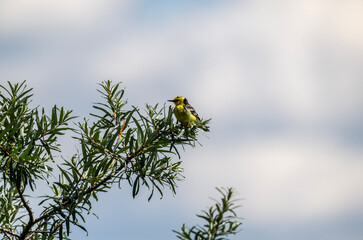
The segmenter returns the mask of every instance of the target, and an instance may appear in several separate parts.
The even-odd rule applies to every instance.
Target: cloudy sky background
[[[74,230],[73,239],[147,240],[176,239],[172,229],[179,229],[183,222],[190,226],[199,222],[194,215],[212,203],[208,197],[217,197],[214,186],[234,186],[237,190],[243,206],[237,213],[243,218],[243,231],[231,239],[268,240],[322,240],[358,240],[363,236],[363,13],[363,2],[359,0],[242,0],[156,1],[136,0],[86,0],[70,1],[23,0],[13,1],[0,0],[0,83],[26,81],[34,90],[33,104],[44,106],[48,109],[55,104],[74,110],[75,115],[85,117],[91,109],[91,103],[99,99],[96,89],[98,83],[104,80],[122,81],[130,104],[142,107],[146,103],[162,103],[177,95],[185,95],[203,118],[213,118],[209,138],[201,136],[202,148],[187,149],[182,158],[186,179],[180,183],[176,197],[169,193],[161,200],[156,196],[149,204],[145,193],[132,200],[130,188],[116,189],[101,196],[100,202],[95,204],[94,211],[100,219],[90,216],[86,225],[89,231],[88,238],[82,231]],[[72,155],[75,150],[74,142],[63,138],[64,157]]]

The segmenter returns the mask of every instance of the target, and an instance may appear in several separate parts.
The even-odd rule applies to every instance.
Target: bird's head
[[[167,101],[172,102],[176,105],[179,105],[183,103],[185,99],[185,98],[181,96],[179,96],[175,97],[173,100],[169,100]]]

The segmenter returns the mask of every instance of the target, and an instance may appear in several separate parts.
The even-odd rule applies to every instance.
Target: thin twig
[[[12,240],[12,238],[8,233],[3,231],[3,232],[8,239],[11,240]]]
[[[12,236],[19,237],[20,235],[13,232],[7,229],[0,226],[0,230],[10,239],[12,239],[11,235]]]
[[[31,239],[31,237],[32,237],[36,234],[45,234],[49,233],[49,231],[39,230],[41,226],[42,227],[42,224],[38,226],[36,230],[30,231],[31,234],[27,237],[26,236],[25,240]]]
[[[49,233],[49,231],[41,230],[39,229],[42,228],[44,226],[46,222],[42,222],[44,223],[39,224],[35,230],[31,230],[28,232],[32,233],[27,237],[24,239],[27,240],[31,239],[34,235],[39,233],[41,234],[45,234]]]
[[[19,195],[24,207],[25,207],[27,211],[29,216],[29,220],[27,224],[24,228],[22,233],[21,234],[19,238],[21,239],[25,239],[26,236],[29,232],[31,228],[34,224],[34,216],[32,210],[29,205],[29,204],[26,200],[21,189],[20,190],[20,186],[17,185],[16,187],[19,194]]]

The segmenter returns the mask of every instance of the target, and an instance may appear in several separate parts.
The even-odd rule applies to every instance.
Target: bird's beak
[[[175,100],[168,100],[166,101],[172,102]]]

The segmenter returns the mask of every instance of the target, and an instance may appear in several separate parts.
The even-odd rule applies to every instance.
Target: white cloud
[[[336,1],[324,0],[317,1],[309,0],[307,1],[301,1],[296,5],[300,10],[302,19],[307,23],[309,28],[319,27],[321,31],[329,30],[335,33],[334,36],[336,40],[344,42],[347,45],[352,45],[356,48],[360,48],[362,51],[363,45],[363,35],[362,20],[363,2],[359,0]]]
[[[246,199],[241,202],[244,206],[242,210],[243,216],[251,222],[268,223],[273,221],[296,224],[300,222],[306,222],[336,217],[347,212],[354,212],[362,209],[363,194],[360,190],[363,186],[362,176],[363,164],[361,160],[363,156],[363,151],[359,149],[344,148],[328,139],[319,139],[318,137],[289,135],[291,136],[278,136],[262,139],[253,139],[249,142],[241,143],[229,147],[213,148],[204,148],[196,155],[184,157],[186,166],[186,174],[188,179],[185,188],[189,189],[190,195],[194,196],[192,204],[200,204],[215,186],[232,186],[238,189],[239,197]],[[208,194],[203,192],[208,190]]]
[[[104,1],[90,0],[82,0],[74,1],[70,0],[60,1],[34,0],[32,1],[21,0],[17,1],[0,1],[0,29],[7,32],[14,33],[33,31],[39,28],[53,29],[56,28],[63,28],[67,29],[72,28],[81,28],[97,22],[102,17],[106,16],[116,6],[120,7],[120,15],[126,13],[131,1],[125,0],[121,1],[109,0]]]
[[[51,75],[55,68],[75,59],[80,59],[84,71],[98,79],[128,80],[142,82],[159,79],[166,75],[174,85],[182,81],[186,96],[191,96],[205,112],[213,112],[216,107],[219,115],[230,115],[237,109],[242,114],[273,105],[278,113],[297,122],[321,122],[339,117],[350,118],[361,112],[363,100],[359,90],[363,87],[361,67],[363,47],[362,40],[363,18],[361,14],[362,4],[360,0],[338,1],[262,1],[226,3],[170,18],[170,21],[132,25],[117,34],[107,37],[107,42],[93,43],[87,47],[73,46],[76,50],[54,51],[59,48],[53,44],[47,50],[47,42],[42,42],[41,56],[36,54],[27,60],[25,68],[33,69],[32,64],[40,65],[44,62],[51,66],[42,71],[42,75]],[[134,5],[129,1],[71,1],[53,2],[41,0],[29,1],[1,1],[0,6],[0,29],[10,32],[31,32],[39,28],[76,28],[90,26],[94,23],[100,23],[98,27],[111,16],[115,17],[113,10],[116,5],[120,14],[130,21],[129,13]],[[89,36],[66,41],[68,32],[59,39],[61,46],[68,46],[70,41],[85,41]],[[156,88],[166,84],[162,82],[152,85]],[[53,58],[45,53],[53,53],[54,62],[48,60]],[[89,82],[90,77],[84,77],[85,81]],[[72,56],[75,51],[78,57]]]
[[[96,60],[95,67],[97,67],[98,75],[106,74],[115,78],[131,80],[146,81],[151,77],[162,72],[169,71],[177,66],[184,57],[183,48],[179,49],[178,46],[170,41],[170,36],[163,34],[160,36],[151,31],[145,29],[141,29],[141,34],[137,31],[132,31],[124,34],[130,34],[130,36],[125,40],[118,41],[113,45],[106,47],[101,57]]]
[[[149,24],[136,26],[132,32],[128,32],[127,40],[117,41],[107,47],[95,63],[98,73],[106,73],[118,79],[130,79],[142,82],[157,78],[169,72],[171,82],[183,80],[183,85],[188,86],[189,90],[186,94],[194,99],[199,95],[200,107],[212,113],[217,107],[219,115],[229,115],[237,109],[243,114],[263,106],[273,106],[284,116],[297,122],[308,123],[320,123],[329,119],[343,116],[348,118],[354,116],[362,106],[363,99],[360,93],[362,71],[356,63],[363,61],[361,55],[355,54],[353,48],[360,52],[363,48],[362,40],[357,42],[352,47],[351,42],[360,39],[363,18],[356,9],[360,9],[360,1],[336,2],[320,0],[322,1],[305,1],[276,3],[268,1],[242,2],[223,5],[203,11],[196,11],[163,24],[154,26]],[[337,73],[325,80],[329,67]],[[353,20],[346,20],[351,11]],[[189,70],[181,73],[180,68]]]

